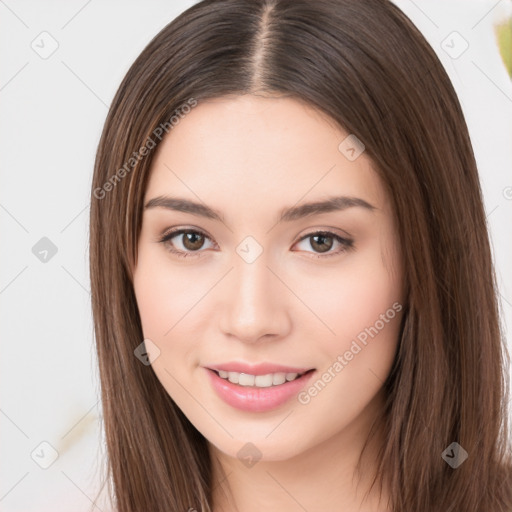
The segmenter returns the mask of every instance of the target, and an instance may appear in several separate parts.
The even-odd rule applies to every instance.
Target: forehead
[[[145,199],[166,193],[214,202],[219,209],[226,209],[232,203],[238,208],[257,209],[262,206],[290,204],[336,194],[364,197],[370,202],[381,205],[385,199],[381,184],[369,158],[364,151],[355,159],[347,158],[346,148],[353,145],[353,137],[322,112],[303,102],[292,98],[245,95],[201,101],[173,127],[160,144],[154,159]]]

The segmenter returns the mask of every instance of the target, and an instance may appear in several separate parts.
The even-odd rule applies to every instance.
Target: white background
[[[1,101],[0,134],[1,153],[0,224],[1,233],[0,300],[2,357],[1,362],[1,442],[0,511],[90,511],[91,499],[97,492],[102,447],[98,377],[94,350],[88,274],[88,207],[94,157],[107,109],[125,72],[150,39],[178,14],[192,5],[192,1],[32,1],[0,0],[0,97]],[[479,167],[494,250],[503,308],[503,322],[512,327],[512,238],[510,234],[512,215],[512,85],[497,51],[492,24],[510,10],[511,0],[409,1],[396,1],[429,40],[452,79],[465,112]],[[33,246],[45,236],[57,247],[57,253],[44,264],[32,252]],[[58,451],[58,459],[47,469],[42,469],[30,456],[47,460],[51,451],[40,442],[48,442]],[[451,58],[442,47],[448,44],[458,50],[463,41],[451,33],[456,30],[470,45],[459,58]],[[49,49],[54,38],[59,48],[45,60],[30,45],[42,47]],[[97,510],[108,510],[101,503]]]

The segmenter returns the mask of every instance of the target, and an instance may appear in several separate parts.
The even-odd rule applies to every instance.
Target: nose
[[[243,342],[248,343],[268,340],[275,340],[287,335],[291,328],[290,311],[288,307],[290,297],[290,293],[280,279],[276,276],[277,272],[267,266],[267,260],[264,252],[255,262],[248,263],[241,259],[234,262],[234,268],[229,274],[222,288],[220,328],[225,335],[234,337]]]

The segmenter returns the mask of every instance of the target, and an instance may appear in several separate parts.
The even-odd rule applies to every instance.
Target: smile
[[[307,385],[315,372],[313,368],[302,373],[292,372],[280,372],[257,375],[240,372],[203,368],[207,373],[211,386],[219,398],[228,405],[237,409],[248,412],[266,412],[280,407],[289,402]]]

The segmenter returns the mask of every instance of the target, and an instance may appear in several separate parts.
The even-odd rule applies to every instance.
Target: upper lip
[[[206,368],[217,371],[221,370],[229,372],[235,372],[253,375],[257,376],[275,373],[295,373],[299,374],[307,372],[308,370],[312,370],[312,368],[302,368],[280,365],[266,362],[254,364],[232,361],[234,362],[230,362],[219,364],[210,365]]]

